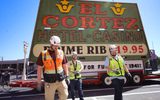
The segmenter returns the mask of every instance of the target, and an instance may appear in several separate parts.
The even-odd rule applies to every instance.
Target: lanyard
[[[72,62],[74,67],[74,71],[76,71],[77,66],[77,62],[76,60],[76,65],[72,59]],[[75,79],[78,77],[76,76],[78,75],[74,74],[75,75]]]

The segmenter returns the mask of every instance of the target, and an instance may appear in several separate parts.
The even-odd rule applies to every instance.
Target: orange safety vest
[[[44,66],[44,73],[51,74],[56,74],[56,70],[57,68],[57,73],[59,73],[63,72],[62,64],[63,58],[64,54],[63,56],[63,51],[62,50],[58,50],[56,57],[56,67],[54,61],[50,55],[48,51],[49,50],[44,50],[46,51],[42,51],[42,59]]]

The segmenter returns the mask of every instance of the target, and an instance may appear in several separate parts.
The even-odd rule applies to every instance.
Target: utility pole
[[[1,64],[0,68],[2,71],[3,63],[3,56],[0,56],[1,58]]]
[[[26,80],[26,57],[28,44],[26,41],[23,42],[24,46],[24,62],[23,71],[22,80]]]

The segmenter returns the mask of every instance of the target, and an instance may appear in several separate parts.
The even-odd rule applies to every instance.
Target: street
[[[159,100],[160,90],[160,79],[155,79],[157,80],[149,80],[145,81],[142,85],[138,86],[130,85],[129,87],[128,85],[124,87],[123,96],[124,100],[155,100]],[[14,88],[9,92],[5,92],[5,93],[1,91],[0,96],[0,100],[33,100],[44,100],[44,96],[43,93],[39,93],[28,88],[14,89]],[[110,87],[106,88],[102,87],[104,86],[98,85],[99,86],[91,85],[86,85],[82,88],[84,89],[85,100],[113,100],[113,88]],[[67,100],[71,100],[70,98]],[[79,100],[78,98],[77,100]]]

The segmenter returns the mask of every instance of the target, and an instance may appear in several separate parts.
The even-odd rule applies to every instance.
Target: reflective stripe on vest
[[[42,59],[44,66],[44,73],[51,74],[56,74],[55,64],[54,61],[50,55],[48,51],[49,50],[46,50],[42,52]],[[63,72],[62,64],[63,58],[63,51],[62,50],[58,50],[57,56],[56,57],[56,61],[57,73],[59,73]]]
[[[70,62],[70,70],[69,77],[71,80],[78,78],[81,78],[81,74],[77,75],[76,74],[76,78],[75,77],[74,71],[79,71],[80,71],[81,67],[81,62],[78,60],[76,60],[76,63],[78,64],[74,64],[78,66],[75,66],[76,68],[76,70],[75,70],[74,66],[72,62]]]
[[[112,72],[114,71],[109,71],[108,74],[110,76],[124,76],[125,73],[124,68],[123,62],[124,64],[123,59],[121,56],[118,56],[118,60],[116,60],[112,58],[110,58],[110,62],[109,66],[111,70],[117,70],[118,73]]]

